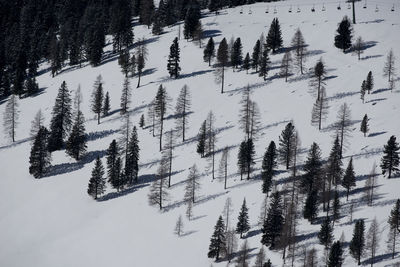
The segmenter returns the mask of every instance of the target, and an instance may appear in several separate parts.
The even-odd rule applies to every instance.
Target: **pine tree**
[[[148,26],[149,29],[154,16],[155,10],[155,8],[153,0],[141,0],[140,8],[139,13],[139,22],[143,24]]]
[[[365,99],[365,94],[367,90],[366,82],[364,79],[361,86],[360,95],[360,97],[363,102],[364,105]]]
[[[221,82],[221,92],[223,95],[224,90],[225,70],[226,65],[227,67],[228,61],[228,54],[229,56],[228,50],[228,46],[227,42],[225,38],[223,38],[223,39],[219,45],[217,52],[217,60],[219,68],[219,69],[217,73],[218,80]]]
[[[293,156],[294,142],[295,128],[294,126],[291,122],[287,124],[285,128],[282,132],[280,137],[279,138],[279,147],[278,152],[279,158],[282,163],[286,165],[286,169],[290,169],[289,168],[292,162]]]
[[[349,248],[351,256],[355,258],[357,261],[359,266],[361,263],[361,257],[362,257],[364,253],[365,243],[365,236],[364,238],[365,229],[364,220],[360,219],[361,220],[357,220],[354,227],[352,240],[350,241]]]
[[[118,156],[115,161],[114,167],[113,170],[113,174],[108,180],[114,189],[117,189],[117,192],[120,192],[122,189],[124,185],[124,176],[122,171],[123,167],[122,165],[122,161],[121,157]]]
[[[139,125],[139,127],[144,128],[145,126],[145,118],[143,113],[140,118]]]
[[[304,218],[309,220],[312,224],[318,213],[318,194],[316,190],[314,189],[308,192],[304,208],[303,213]]]
[[[251,138],[246,141],[245,158],[247,174],[247,179],[250,179],[250,176],[252,171],[252,167],[255,163],[254,160],[255,153],[255,149],[254,144],[252,139]]]
[[[102,109],[103,99],[104,93],[103,95],[102,79],[101,75],[99,75],[96,80],[93,91],[92,96],[92,102],[91,106],[92,110],[96,115],[97,113],[97,120],[98,124],[100,124],[100,120]]]
[[[107,172],[107,176],[108,180],[112,185],[117,184],[118,184],[118,180],[120,175],[120,170],[117,165],[118,153],[119,148],[117,144],[116,140],[112,140],[106,152]]]
[[[129,108],[130,100],[131,96],[131,92],[130,83],[128,78],[125,78],[122,89],[121,99],[120,108],[121,106],[120,114],[123,115],[127,113]]]
[[[204,157],[205,153],[205,149],[206,135],[206,121],[203,121],[202,125],[199,131],[198,138],[197,150],[196,150],[198,154],[202,157]]]
[[[58,150],[62,148],[64,144],[64,140],[70,129],[72,120],[71,117],[71,102],[70,93],[64,80],[58,92],[52,114],[52,118],[50,124],[50,135],[48,141],[48,148],[50,152]]]
[[[332,222],[333,226],[334,224],[340,217],[340,210],[341,206],[339,194],[337,190],[335,190],[334,197],[333,205],[332,218]]]
[[[361,123],[360,131],[363,132],[365,138],[367,132],[369,131],[368,119],[369,121],[367,114],[365,114]]]
[[[239,38],[237,38],[234,43],[232,48],[231,57],[231,64],[234,69],[241,65],[243,61],[242,46],[241,39]]]
[[[156,178],[152,184],[150,188],[150,191],[148,195],[149,203],[151,205],[158,205],[160,210],[163,208],[163,203],[168,199],[169,195],[168,190],[167,192],[168,186],[167,178],[168,174],[168,161],[166,157],[162,156],[160,163],[160,165],[157,172]]]
[[[16,95],[12,94],[7,102],[5,110],[3,117],[3,121],[4,133],[9,136],[9,138],[13,141],[11,142],[15,142],[16,129],[18,124],[19,112],[18,108],[19,104]]]
[[[244,59],[243,64],[243,70],[244,68],[246,70],[246,74],[248,74],[248,70],[250,69],[251,61],[249,53],[247,53]]]
[[[36,81],[35,77],[31,78],[32,77],[28,77],[25,82],[24,87],[24,91],[28,94],[26,95],[31,96],[37,94],[39,91],[39,86],[37,82]]]
[[[188,115],[192,112],[190,111],[191,103],[191,95],[189,89],[187,85],[184,85],[181,90],[176,104],[176,121],[178,133],[182,135],[182,142],[186,141],[185,140],[185,135],[186,131],[188,128]]]
[[[320,230],[318,234],[318,238],[320,243],[325,246],[326,251],[332,243],[333,239],[333,233],[332,235],[333,229],[331,222],[328,216],[324,219],[324,220],[322,224]]]
[[[192,2],[192,3],[188,8],[186,12],[186,14],[184,22],[184,35],[185,39],[194,38],[194,34],[196,30],[196,27],[199,25],[200,21],[200,17],[201,17],[199,5],[198,6],[197,2]]]
[[[90,195],[95,199],[97,199],[99,195],[102,195],[105,191],[106,185],[106,181],[104,177],[104,168],[100,159],[99,156],[98,156],[95,162],[95,165],[92,171],[92,173],[91,177],[89,181],[87,192]]]
[[[262,77],[263,77],[264,81],[265,81],[269,71],[270,65],[269,53],[269,49],[266,44],[265,46],[264,44],[264,49],[263,49],[261,57],[259,61],[259,76]]]
[[[384,176],[387,172],[388,174],[388,178],[390,179],[392,175],[393,172],[395,172],[399,171],[399,166],[400,162],[399,157],[399,152],[400,148],[398,143],[396,141],[396,136],[392,135],[385,146],[384,145],[384,150],[383,152],[384,154],[381,160],[381,165],[382,173]]]
[[[348,200],[349,192],[351,189],[351,188],[356,186],[356,181],[355,174],[353,166],[353,161],[352,157],[351,157],[347,167],[345,173],[343,177],[342,184],[343,187],[346,188],[346,200]]]
[[[108,116],[109,112],[111,108],[110,105],[110,101],[109,92],[107,91],[105,95],[105,96],[102,108],[102,112],[104,117]]]
[[[307,51],[307,45],[302,34],[302,33],[298,27],[293,37],[291,43],[294,48],[295,48],[294,53],[294,59],[296,67],[300,70],[300,73],[303,74],[304,72],[304,62],[306,61]]]
[[[340,184],[343,172],[342,167],[342,161],[340,155],[340,146],[338,137],[336,137],[332,148],[327,162],[326,170],[326,174],[328,181],[328,203],[327,210],[329,211],[330,204],[331,188],[332,184],[336,186]]]
[[[318,145],[314,142],[311,146],[311,147],[308,154],[307,159],[304,165],[304,172],[305,172],[302,177],[301,186],[309,193],[314,189],[318,189],[319,178],[321,177],[323,170],[322,171],[322,166],[321,151]]]
[[[270,28],[266,39],[267,45],[272,51],[274,53],[280,48],[281,48],[283,43],[281,30],[278,18],[274,18],[270,26]]]
[[[248,209],[246,205],[246,201],[244,198],[242,205],[238,218],[238,222],[236,228],[236,233],[240,234],[240,238],[242,238],[243,234],[244,233],[248,232],[250,229],[248,214]]]
[[[126,77],[128,76],[129,70],[129,63],[130,65],[129,58],[129,50],[126,48],[119,52],[118,63],[120,65],[121,69],[125,76]]]
[[[131,59],[130,57],[128,68],[128,72],[132,73],[131,74],[131,77],[135,76],[136,74],[137,63],[136,56],[135,54],[132,54]]]
[[[342,243],[339,241],[335,241],[337,242],[334,242],[331,248],[331,249],[328,260],[328,267],[341,267],[343,263],[344,259],[343,258],[343,250]]]
[[[397,237],[397,236],[400,232],[400,199],[397,199],[397,200],[393,208],[390,213],[389,220],[388,218],[388,223],[390,227],[389,236],[389,247],[391,248],[392,254],[392,258],[393,260],[396,253]]]
[[[344,54],[346,50],[351,47],[352,43],[351,38],[352,40],[352,28],[351,23],[347,16],[345,16],[340,23],[338,27],[336,36],[335,37],[335,41],[334,43],[336,47],[343,50]]]
[[[132,44],[133,38],[133,34],[131,24],[131,15],[132,17],[131,10],[132,12],[131,2],[127,0],[119,0],[112,3],[109,12],[110,17],[109,32],[113,37],[113,49],[119,52],[122,48],[126,48]]]
[[[176,37],[173,42],[173,43],[170,47],[170,52],[168,60],[167,69],[169,73],[171,78],[178,78],[179,74],[179,73],[181,69],[179,65],[180,59],[180,51],[179,47],[178,38]]]
[[[43,176],[49,168],[51,159],[51,154],[48,152],[47,143],[49,133],[46,128],[42,126],[39,130],[36,135],[31,149],[29,161],[30,165],[29,169],[29,173],[33,175],[35,178],[39,178]]]
[[[194,164],[189,170],[189,175],[186,183],[185,192],[185,201],[188,201],[194,204],[196,200],[196,195],[200,189],[199,176],[196,164]]]
[[[206,63],[207,61],[210,67],[211,64],[211,61],[214,56],[215,58],[215,46],[214,41],[212,37],[210,37],[206,46],[204,49],[203,54],[203,59]]]
[[[75,120],[70,134],[66,143],[66,153],[72,157],[76,160],[80,160],[82,156],[86,151],[87,146],[86,143],[86,137],[84,123],[84,118],[83,113],[79,110],[77,110]]]
[[[321,57],[314,67],[314,70],[312,78],[310,82],[311,87],[315,88],[317,92],[317,100],[320,100],[320,96],[322,88],[324,88],[325,83],[324,80],[326,75],[326,71],[325,66],[322,60],[322,58]]]
[[[391,49],[388,54],[386,60],[385,65],[383,70],[384,76],[385,78],[386,76],[388,77],[388,81],[391,82],[393,78],[396,68],[395,67],[395,57],[392,49]]]
[[[138,183],[139,159],[139,150],[140,152],[139,143],[136,127],[134,125],[128,145],[125,162],[125,178],[127,179],[127,183],[131,186],[134,182]]]
[[[244,141],[242,141],[239,147],[238,155],[238,159],[237,164],[240,172],[241,180],[243,179],[243,175],[247,170],[246,157],[247,143],[245,139]]]
[[[214,228],[214,232],[211,238],[208,255],[209,258],[214,258],[217,262],[220,258],[220,256],[224,255],[226,252],[226,244],[225,227],[224,222],[222,218],[222,216],[220,216]]]
[[[290,52],[286,52],[283,57],[280,68],[280,73],[281,77],[285,77],[285,82],[287,82],[287,78],[293,73],[291,73],[292,67],[292,59],[291,54]]]
[[[258,67],[260,63],[260,56],[262,55],[261,50],[261,44],[260,40],[257,40],[255,45],[253,49],[252,58],[252,68],[256,70],[257,73],[258,71]]]
[[[162,149],[162,143],[163,131],[164,121],[167,109],[167,103],[169,100],[165,87],[163,87],[160,83],[154,102],[154,107],[155,117],[158,119],[159,123],[160,136],[159,139],[159,146],[160,152]]]
[[[248,241],[246,240],[245,240],[242,245],[238,254],[239,254],[236,260],[237,264],[236,267],[249,267],[249,265],[248,261],[250,257],[250,253],[248,245]]]
[[[372,75],[372,71],[368,71],[370,72],[368,73],[365,86],[366,86],[366,89],[368,92],[369,95],[372,90],[373,90],[374,84],[374,80]]]
[[[263,235],[262,236],[261,242],[263,245],[270,246],[271,249],[274,249],[276,244],[277,239],[280,237],[284,221],[283,212],[282,201],[281,196],[279,191],[277,191],[272,194],[271,198],[271,202],[270,206],[268,210],[267,217],[264,223],[262,231]]]
[[[276,162],[277,155],[276,146],[274,141],[271,141],[264,155],[262,163],[262,168],[261,177],[263,181],[262,188],[262,192],[267,195],[271,188],[272,184],[272,179],[274,175],[275,171],[275,169],[277,166],[277,160]]]

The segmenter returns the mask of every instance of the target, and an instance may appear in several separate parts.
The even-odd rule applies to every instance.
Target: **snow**
[[[290,41],[297,27],[301,29],[311,54],[306,63],[310,69],[321,56],[328,69],[327,93],[330,107],[328,116],[321,131],[311,125],[311,110],[315,99],[308,86],[309,80],[297,73],[289,78],[289,83],[275,76],[280,68],[271,70],[265,83],[257,74],[227,70],[225,93],[220,95],[220,85],[214,82],[214,69],[202,60],[202,50],[195,43],[181,40],[181,79],[170,80],[166,67],[170,44],[177,35],[178,26],[166,28],[166,33],[155,38],[145,26],[134,26],[135,38],[147,37],[149,54],[141,87],[136,89],[137,78],[132,78],[131,119],[138,126],[140,115],[147,112],[146,106],[154,97],[161,82],[173,100],[168,114],[172,114],[178,94],[184,83],[189,86],[192,96],[192,113],[189,118],[188,140],[174,149],[172,185],[166,207],[162,212],[148,205],[147,194],[159,161],[158,140],[146,129],[138,131],[140,143],[140,185],[120,195],[113,194],[105,201],[94,201],[86,192],[95,157],[101,155],[105,164],[104,153],[111,141],[120,137],[118,130],[123,123],[118,112],[104,118],[99,126],[90,108],[90,98],[94,81],[100,73],[103,77],[105,90],[110,92],[112,111],[118,109],[124,77],[114,55],[98,67],[66,68],[54,78],[46,70],[36,79],[44,92],[36,97],[20,99],[20,120],[14,145],[4,136],[0,141],[0,196],[0,266],[53,266],[194,266],[225,266],[227,262],[214,263],[207,255],[209,240],[227,197],[232,197],[234,212],[229,225],[236,225],[236,219],[244,196],[248,204],[252,236],[247,238],[253,256],[261,246],[261,236],[257,222],[262,202],[261,181],[257,179],[261,166],[261,158],[270,141],[278,142],[278,137],[288,121],[293,121],[301,139],[302,149],[299,162],[305,161],[307,151],[314,140],[320,145],[324,157],[328,156],[335,133],[329,127],[336,119],[337,112],[342,102],[349,105],[354,125],[344,157],[344,167],[352,155],[357,176],[357,189],[362,188],[374,162],[379,165],[383,146],[392,134],[400,137],[399,109],[400,99],[399,89],[393,92],[387,91],[388,81],[381,75],[387,53],[392,47],[399,60],[400,23],[399,9],[391,13],[392,0],[379,1],[379,13],[370,2],[367,9],[362,9],[363,3],[357,3],[357,23],[354,27],[354,37],[360,36],[371,45],[358,61],[356,55],[344,54],[332,45],[337,25],[345,14],[351,17],[351,10],[342,5],[342,10],[336,10],[337,2],[325,2],[326,12],[321,12],[322,4],[317,4],[315,14],[310,11],[312,4],[292,0],[273,4],[261,3],[243,7],[243,14],[238,13],[242,7],[223,10],[220,15],[206,14],[202,20],[203,28],[218,44],[222,38],[241,37],[244,53],[250,52],[261,33],[266,34],[273,17],[278,17],[281,24],[285,47],[290,46]],[[84,102],[82,107],[86,120],[86,131],[90,136],[87,158],[77,163],[62,151],[54,152],[50,176],[37,180],[28,174],[30,143],[29,135],[30,123],[38,109],[42,109],[48,125],[58,88],[64,79],[72,92],[81,84]],[[242,91],[248,84],[252,90],[252,99],[258,103],[262,117],[261,137],[256,143],[257,162],[254,180],[240,181],[236,165],[237,149],[244,135],[238,126],[238,109]],[[382,235],[378,254],[381,259],[375,266],[389,266],[399,261],[398,257],[392,261],[386,249],[388,227],[386,222],[391,208],[398,197],[399,179],[388,179],[380,175],[378,179],[379,186],[373,208],[361,201],[362,189],[351,195],[348,203],[342,198],[342,213],[346,215],[351,201],[357,202],[353,218],[365,218],[367,227],[376,215]],[[197,154],[195,138],[201,125],[210,110],[214,111],[218,133],[217,149],[228,145],[235,147],[230,151],[228,189],[224,190],[222,181],[212,179],[206,167],[208,163]],[[200,194],[194,208],[194,220],[183,219],[185,234],[180,238],[172,232],[179,215],[184,216],[186,207],[182,203],[184,184],[190,168],[195,162],[202,174]],[[319,257],[323,257],[323,248],[315,237],[319,227],[301,219],[299,223],[299,235],[305,237],[298,246],[317,247]],[[359,94],[361,83],[371,69],[374,75],[375,88],[363,105]],[[351,239],[353,226],[345,216],[335,226],[335,240],[344,232],[347,242]],[[365,139],[358,128],[365,112],[370,119],[370,134]],[[267,251],[267,256],[276,267],[282,264],[281,251]],[[281,187],[290,174],[283,171],[276,179]],[[283,53],[270,56],[274,67],[278,67]],[[347,253],[344,266],[355,266],[355,261]],[[174,119],[167,119],[164,128],[169,131],[175,124]],[[291,4],[294,10],[300,7],[301,13],[287,12]],[[215,160],[217,167],[222,153],[218,153]],[[2,114],[5,106],[2,102],[0,109]],[[278,14],[271,12],[276,5]],[[42,64],[41,68],[46,69],[48,64]],[[299,255],[296,267],[301,264]],[[268,5],[270,13],[264,13]],[[109,187],[107,193],[115,192]],[[111,50],[110,42],[106,49]]]

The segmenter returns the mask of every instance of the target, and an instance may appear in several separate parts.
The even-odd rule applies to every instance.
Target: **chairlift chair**
[[[376,12],[380,11],[379,10],[378,5],[376,5],[375,13]]]
[[[339,1],[339,4],[337,8],[337,10],[341,10],[341,6]]]
[[[315,12],[315,6],[314,4],[311,10],[313,12]]]
[[[272,13],[276,14],[277,12],[276,6],[274,9],[274,12]]]
[[[300,13],[301,11],[299,7],[297,9],[297,13]]]
[[[291,5],[288,12],[291,13],[292,13],[292,7]]]
[[[367,1],[365,0],[365,2],[363,8],[366,9],[367,7]]]
[[[268,5],[266,10],[265,13],[269,13],[269,8]]]
[[[396,11],[395,10],[394,3],[391,9],[392,12]]]
[[[252,10],[250,8],[248,14],[252,14]]]
[[[323,3],[322,11],[325,11],[326,9],[324,4]]]
[[[243,9],[241,7],[240,14],[243,14]]]

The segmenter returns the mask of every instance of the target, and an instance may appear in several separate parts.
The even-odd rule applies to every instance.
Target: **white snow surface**
[[[312,68],[321,56],[328,69],[327,92],[330,107],[328,116],[321,131],[311,125],[311,112],[315,97],[310,92],[308,74],[302,75],[296,72],[287,82],[277,76],[283,53],[270,56],[273,67],[265,82],[253,72],[226,70],[226,93],[220,94],[220,85],[215,83],[214,68],[202,61],[203,51],[193,42],[180,40],[182,73],[179,79],[170,79],[166,67],[170,44],[177,35],[178,26],[166,28],[166,33],[155,37],[146,26],[134,25],[135,38],[146,37],[149,42],[147,46],[149,52],[141,87],[136,89],[137,77],[131,78],[132,94],[130,112],[133,123],[138,126],[140,116],[147,113],[146,105],[153,99],[160,84],[164,85],[172,99],[168,114],[173,114],[176,99],[183,85],[188,85],[192,95],[192,113],[189,118],[188,140],[183,144],[179,141],[174,153],[172,185],[169,191],[170,197],[163,212],[149,205],[147,195],[160,159],[158,138],[152,136],[148,129],[139,129],[140,151],[140,184],[119,195],[108,185],[109,200],[95,202],[86,192],[95,157],[100,154],[105,165],[105,151],[112,140],[120,138],[121,116],[118,111],[103,119],[99,126],[89,107],[94,80],[101,73],[105,90],[110,92],[112,111],[118,109],[124,77],[114,55],[98,67],[92,67],[86,64],[81,68],[65,67],[60,74],[52,78],[47,63],[41,65],[42,72],[37,80],[44,92],[36,97],[20,99],[20,116],[16,142],[12,144],[5,136],[0,139],[0,266],[9,267],[38,266],[42,267],[101,266],[189,266],[198,267],[227,265],[227,261],[215,262],[207,257],[209,241],[227,197],[232,197],[234,210],[230,225],[236,225],[238,213],[244,196],[247,200],[251,226],[249,241],[252,265],[260,246],[261,234],[257,222],[263,198],[259,176],[262,157],[270,141],[278,142],[279,135],[289,121],[293,121],[301,140],[300,163],[304,162],[310,145],[315,141],[320,145],[325,159],[329,154],[335,133],[329,126],[336,121],[336,114],[341,104],[345,103],[349,105],[354,123],[344,156],[344,168],[352,155],[357,177],[357,188],[347,202],[343,197],[341,213],[345,215],[334,227],[335,240],[344,232],[346,242],[351,240],[354,224],[349,224],[347,215],[350,201],[357,202],[353,218],[365,218],[367,230],[371,221],[375,216],[380,224],[381,235],[377,266],[389,266],[400,261],[398,253],[393,261],[386,247],[388,230],[387,219],[395,200],[399,198],[400,179],[388,179],[379,174],[376,198],[371,208],[362,201],[362,188],[374,162],[379,165],[383,147],[391,135],[400,136],[400,89],[390,92],[387,80],[383,75],[383,68],[387,53],[392,48],[396,57],[400,60],[400,6],[396,6],[395,13],[390,11],[393,1],[368,2],[368,9],[362,9],[363,2],[357,2],[357,22],[354,26],[354,37],[361,36],[370,46],[359,61],[350,53],[344,54],[332,44],[337,26],[345,14],[351,17],[351,10],[342,2],[342,10],[336,10],[337,1],[325,1],[326,11],[322,11],[322,2],[315,5],[316,13],[311,12],[312,3],[296,0],[273,3],[261,3],[223,10],[219,16],[205,12],[201,22],[207,35],[213,37],[217,44],[224,38],[241,37],[244,53],[251,52],[256,41],[263,32],[265,37],[273,17],[279,17],[285,46],[289,48],[291,39],[296,29],[300,28],[306,40],[310,54],[306,63],[306,68]],[[34,179],[28,172],[31,141],[29,137],[30,123],[39,108],[44,112],[48,126],[53,105],[61,82],[65,80],[72,93],[81,85],[84,100],[83,111],[87,120],[85,126],[89,136],[87,156],[80,162],[73,160],[63,151],[54,152],[50,174],[43,179]],[[256,164],[252,179],[240,181],[236,164],[238,147],[244,136],[238,125],[240,94],[247,85],[251,87],[252,98],[260,107],[262,122],[259,139],[256,143]],[[230,153],[228,189],[224,190],[222,181],[212,179],[206,167],[208,163],[196,153],[196,137],[201,124],[211,109],[216,116],[216,124],[219,129],[217,147],[234,146]],[[202,173],[200,194],[194,208],[194,220],[184,219],[185,234],[179,238],[173,232],[177,218],[185,213],[186,206],[182,204],[185,183],[189,169],[195,162]],[[300,218],[298,232],[300,241],[296,266],[301,266],[301,246],[316,247],[322,264],[323,248],[318,242],[316,235],[320,227]],[[371,69],[375,79],[375,91],[367,96],[364,105],[359,97],[360,85]],[[365,139],[359,129],[364,113],[370,118],[370,133]],[[274,178],[280,189],[291,175],[280,165],[281,173]],[[281,251],[266,251],[274,266],[282,266]],[[357,266],[346,247],[345,266]],[[173,118],[166,119],[166,131],[176,126]],[[4,111],[5,103],[0,103],[0,113]],[[112,51],[110,41],[105,50]],[[218,153],[216,159],[216,166],[222,153]],[[374,12],[376,3],[380,12]],[[288,13],[291,4],[294,12]],[[264,13],[269,5],[269,14]],[[272,13],[276,5],[277,14]],[[321,210],[318,216],[325,216]]]

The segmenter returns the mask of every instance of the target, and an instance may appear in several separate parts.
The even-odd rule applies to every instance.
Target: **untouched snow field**
[[[335,224],[334,233],[337,240],[344,231],[345,241],[350,241],[354,224],[349,224],[347,215],[351,201],[355,201],[354,219],[365,218],[367,230],[375,215],[380,225],[381,237],[376,266],[390,266],[400,261],[399,254],[393,261],[386,248],[388,228],[387,219],[395,200],[400,197],[400,179],[388,179],[379,174],[377,191],[373,207],[368,207],[362,200],[365,180],[375,161],[379,166],[383,146],[392,134],[400,138],[400,90],[389,92],[387,79],[382,76],[387,53],[392,47],[400,66],[400,5],[391,13],[392,0],[379,1],[379,12],[375,12],[375,2],[368,3],[368,9],[362,9],[363,3],[357,2],[357,23],[354,27],[354,37],[360,36],[369,44],[360,61],[352,53],[344,54],[332,44],[336,29],[344,15],[351,16],[351,10],[342,2],[342,10],[336,10],[337,2],[325,2],[326,11],[322,12],[322,3],[315,5],[316,13],[311,12],[312,3],[295,0],[273,4],[263,3],[223,10],[220,15],[205,13],[202,22],[206,36],[204,44],[211,35],[218,45],[222,38],[241,37],[244,53],[251,52],[256,41],[263,32],[265,36],[273,17],[279,17],[285,47],[289,46],[296,29],[300,28],[308,45],[309,55],[305,67],[312,68],[321,56],[328,70],[327,93],[329,100],[329,113],[321,131],[311,125],[311,112],[315,97],[310,93],[308,74],[295,73],[287,82],[277,76],[283,53],[270,56],[273,67],[265,81],[252,72],[226,70],[226,93],[220,95],[220,85],[214,82],[214,69],[202,60],[203,52],[196,43],[180,40],[182,76],[176,80],[170,79],[166,67],[169,47],[178,33],[178,26],[165,29],[166,33],[155,37],[146,26],[134,26],[135,38],[147,37],[149,54],[141,87],[136,89],[137,77],[131,79],[132,94],[130,112],[134,125],[138,125],[141,114],[147,115],[147,105],[154,97],[159,84],[163,84],[172,100],[168,115],[173,113],[178,94],[183,85],[188,84],[192,95],[192,113],[189,117],[188,140],[183,144],[179,141],[174,153],[172,185],[166,207],[161,213],[157,207],[149,207],[147,195],[161,156],[158,150],[158,138],[153,138],[148,129],[138,129],[140,145],[140,184],[118,195],[108,185],[106,201],[94,201],[86,192],[95,157],[100,154],[105,166],[105,152],[111,141],[121,136],[118,130],[122,124],[118,110],[124,76],[117,62],[117,54],[107,58],[101,66],[95,68],[85,65],[81,69],[65,67],[60,74],[52,79],[49,71],[45,71],[36,79],[44,92],[36,97],[20,100],[20,117],[16,141],[13,145],[3,136],[0,142],[0,266],[8,267],[135,266],[226,266],[227,262],[214,263],[207,255],[210,238],[227,197],[232,197],[234,212],[229,225],[235,225],[244,196],[248,204],[251,229],[248,238],[252,265],[260,247],[261,233],[257,224],[263,197],[259,176],[262,157],[270,141],[278,142],[278,136],[291,119],[300,135],[301,142],[300,165],[305,159],[310,146],[315,140],[320,146],[325,159],[329,154],[335,133],[329,126],[336,121],[337,112],[342,102],[349,105],[354,123],[343,161],[345,168],[352,155],[357,177],[357,188],[346,203],[345,197],[341,198],[343,217]],[[80,83],[84,99],[83,111],[87,120],[85,126],[89,136],[87,155],[81,162],[76,162],[61,151],[54,152],[49,176],[36,180],[28,172],[30,145],[29,133],[31,121],[39,108],[44,112],[47,126],[58,89],[64,79],[73,94]],[[256,163],[252,180],[242,182],[237,172],[237,149],[244,136],[238,126],[240,94],[247,85],[251,87],[252,99],[258,103],[262,119],[260,139],[256,142]],[[228,189],[224,190],[222,181],[212,179],[206,168],[207,162],[196,153],[196,134],[210,109],[215,113],[218,132],[217,149],[233,145],[230,153]],[[89,107],[94,80],[100,73],[103,77],[105,91],[110,91],[112,115],[103,119],[99,126]],[[194,207],[194,219],[189,221],[184,217],[186,206],[182,202],[188,170],[195,162],[202,175],[198,202]],[[299,248],[296,266],[302,266],[301,249],[303,245],[318,248],[319,263],[323,263],[323,247],[318,244],[317,236],[320,226],[301,219],[298,226]],[[362,105],[359,92],[361,84],[371,69],[375,80],[375,88]],[[370,134],[365,139],[359,129],[364,114],[369,114]],[[179,215],[183,215],[185,235],[179,237],[172,233]],[[282,266],[281,251],[266,251],[274,266]],[[280,164],[281,173],[274,178],[280,188],[291,176]],[[357,266],[345,247],[345,266]],[[175,126],[175,121],[171,118],[166,120],[165,131]],[[217,153],[216,162],[217,167],[222,153]],[[4,112],[5,104],[1,103],[0,114]],[[367,255],[362,264],[369,264]],[[287,12],[292,4],[294,13]],[[278,14],[272,14],[275,5]],[[47,63],[40,68],[47,70]],[[296,14],[298,4],[301,12]],[[264,13],[269,5],[269,14]],[[325,216],[321,210],[318,216]],[[110,51],[111,43],[105,50]]]

